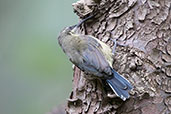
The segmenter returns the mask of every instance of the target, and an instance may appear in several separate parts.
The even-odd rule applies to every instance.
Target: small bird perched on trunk
[[[130,97],[129,93],[127,92],[133,88],[129,81],[119,74],[112,68],[113,60],[113,56],[112,49],[106,44],[94,37],[90,35],[85,35],[77,33],[76,32],[77,28],[83,23],[91,17],[88,17],[80,22],[79,24],[65,28],[60,34],[58,38],[58,42],[66,55],[68,56],[70,61],[84,72],[91,75],[105,80],[117,96],[124,100],[124,101]]]

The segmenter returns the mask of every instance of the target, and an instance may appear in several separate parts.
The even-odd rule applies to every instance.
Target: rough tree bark
[[[94,36],[106,43],[112,47],[113,45],[112,41],[108,38],[117,39],[120,44],[124,44],[126,46],[120,46],[118,45],[115,53],[114,60],[113,68],[130,81],[134,88],[130,93],[131,95],[130,99],[129,99],[124,102],[114,95],[111,90],[106,90],[102,84],[99,80],[89,80],[84,77],[84,73],[75,67],[74,70],[73,89],[67,104],[66,112],[70,114],[171,114],[171,0],[81,0],[73,4],[74,10],[81,19],[88,15],[97,14],[92,20],[83,25],[80,31],[83,34],[89,34]]]

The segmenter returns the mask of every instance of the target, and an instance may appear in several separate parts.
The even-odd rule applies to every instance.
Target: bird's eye
[[[74,28],[71,26],[68,28],[71,30]]]

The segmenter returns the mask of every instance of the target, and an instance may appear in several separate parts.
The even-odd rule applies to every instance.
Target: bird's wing
[[[87,37],[89,38],[85,40],[88,41],[87,46],[87,48],[83,51],[81,53],[82,59],[83,57],[83,62],[81,68],[82,66],[83,70],[87,71],[92,74],[94,74],[98,76],[99,74],[99,76],[108,75],[108,76],[112,75],[112,69],[109,64],[106,60],[101,50],[100,51],[101,47],[101,44],[99,43],[94,39]]]
[[[113,61],[113,56],[112,49],[106,44],[98,39],[94,37],[89,35],[84,35],[86,36],[84,38],[88,39],[88,43],[95,46],[96,47],[102,52],[106,60],[110,66],[111,67],[112,67]]]

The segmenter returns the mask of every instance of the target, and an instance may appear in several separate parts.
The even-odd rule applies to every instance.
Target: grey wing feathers
[[[96,41],[94,41],[94,39],[89,40],[88,38],[88,40],[92,42],[88,43],[88,45],[87,49],[82,52],[83,62],[83,64],[81,66],[84,70],[89,72],[97,76],[104,76],[106,73],[106,75],[110,75],[112,74],[112,70],[109,65],[107,61],[106,61],[104,56],[100,50],[100,46],[102,46]]]

